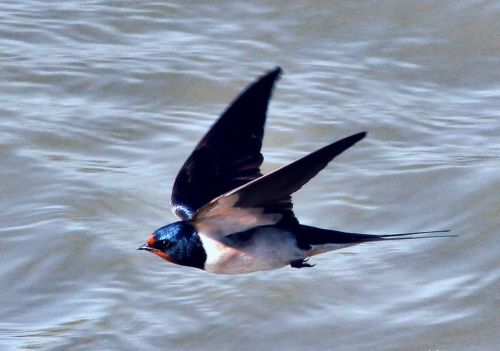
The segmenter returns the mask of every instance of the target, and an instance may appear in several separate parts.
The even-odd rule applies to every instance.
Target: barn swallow
[[[357,133],[330,144],[266,175],[262,174],[260,169],[263,159],[261,148],[268,105],[274,84],[282,73],[279,67],[259,78],[234,100],[199,143],[181,168],[175,180],[171,197],[172,210],[180,221],[164,226],[155,231],[139,249],[148,251],[172,263],[198,268],[212,273],[235,274],[277,269],[289,265],[294,268],[313,267],[307,262],[311,256],[365,242],[430,237],[429,233],[441,233],[447,230],[381,235],[352,233],[318,228],[301,224],[294,215],[291,195],[309,181],[333,159],[366,136],[366,132]]]

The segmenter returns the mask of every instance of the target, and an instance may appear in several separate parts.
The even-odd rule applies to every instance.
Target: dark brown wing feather
[[[283,220],[290,222],[294,217],[292,210],[291,194],[297,191],[329,163],[335,157],[365,137],[366,133],[362,132],[350,136],[320,149],[288,165],[239,187],[225,194],[220,196],[201,208],[194,216],[192,222],[198,231],[206,235],[216,236],[232,234],[258,226],[275,224]]]
[[[187,220],[202,206],[214,198],[261,176],[260,167],[264,158],[260,152],[262,144],[267,109],[273,86],[282,71],[279,67],[265,75],[247,88],[229,107],[212,127],[199,143],[180,170],[174,183],[171,199],[172,208],[175,214],[183,220]]]

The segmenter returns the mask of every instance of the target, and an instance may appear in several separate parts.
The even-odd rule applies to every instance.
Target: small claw
[[[308,264],[309,258],[307,258],[305,259],[297,260],[290,262],[290,266],[294,268],[310,268],[315,266],[315,264]]]

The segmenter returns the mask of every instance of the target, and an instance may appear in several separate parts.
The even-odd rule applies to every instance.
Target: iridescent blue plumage
[[[206,255],[199,237],[194,227],[188,221],[178,221],[160,228],[153,233],[154,241],[153,248],[161,251],[162,252],[168,252],[169,256],[174,263],[203,269],[206,258]]]

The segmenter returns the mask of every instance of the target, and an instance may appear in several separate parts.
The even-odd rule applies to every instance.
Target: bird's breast
[[[305,258],[305,251],[297,247],[295,236],[291,233],[276,227],[269,226],[255,228],[251,230],[226,236],[220,238],[215,238],[199,233],[207,257],[204,268],[208,272],[223,274],[235,274],[277,269],[286,266],[292,261]]]

